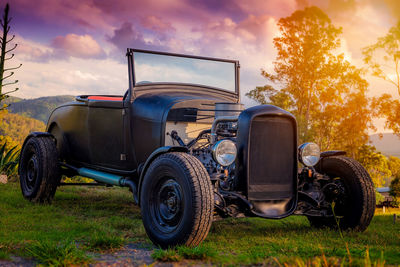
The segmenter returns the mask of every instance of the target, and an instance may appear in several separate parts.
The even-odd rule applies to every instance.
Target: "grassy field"
[[[23,199],[18,184],[0,184],[0,259],[9,259],[13,255],[35,260],[46,265],[65,265],[74,264],[83,265],[94,261],[88,256],[88,252],[103,252],[117,249],[129,243],[137,243],[141,246],[154,250],[153,258],[160,261],[200,260],[204,262],[220,265],[245,265],[260,264],[308,266],[337,265],[370,266],[375,264],[400,265],[400,219],[395,225],[391,214],[377,214],[365,233],[344,232],[343,240],[337,231],[326,229],[312,229],[304,217],[294,216],[281,220],[267,220],[256,218],[230,219],[214,222],[208,237],[202,245],[196,248],[179,247],[174,250],[161,250],[154,248],[145,233],[138,207],[134,205],[128,190],[120,188],[105,188],[67,187],[59,188],[52,205],[34,205]]]

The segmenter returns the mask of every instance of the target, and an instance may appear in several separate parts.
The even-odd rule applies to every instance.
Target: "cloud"
[[[159,38],[159,34],[150,34],[145,37],[143,33],[137,30],[132,23],[128,22],[124,22],[120,28],[115,29],[112,36],[106,36],[107,40],[117,47],[120,51],[124,51],[128,48],[134,48],[156,50],[166,50],[167,48],[163,42],[167,38]]]
[[[127,66],[114,60],[106,59],[89,59],[71,58],[67,61],[53,61],[49,64],[44,64],[40,62],[25,61],[22,67],[15,72],[16,79],[20,80],[17,86],[21,89],[12,95],[25,98],[55,95],[71,95],[94,94],[110,94],[123,95],[128,87]],[[16,62],[21,62],[21,55],[17,55]]]
[[[106,54],[97,42],[89,35],[84,35],[80,36],[75,34],[69,34],[65,36],[59,36],[53,39],[49,45],[44,45],[22,37],[18,35],[16,37],[16,41],[19,45],[16,51],[16,54],[20,55],[23,60],[26,61],[40,62],[45,63],[50,61],[65,60],[71,58],[94,59],[102,59],[106,57]]]
[[[43,21],[50,25],[56,26],[56,25],[73,30],[75,29],[92,31],[97,29],[108,30],[110,29],[110,23],[112,23],[115,15],[111,16],[104,12],[96,5],[94,0],[84,0],[77,2],[45,0],[37,0],[33,1],[29,0],[13,0],[11,4],[12,10],[21,15],[21,19],[29,21],[39,22]]]
[[[170,22],[166,22],[160,18],[156,16],[151,15],[142,19],[142,26],[155,32],[160,34],[164,35],[168,33],[172,33],[176,31],[176,30],[172,25]]]
[[[53,50],[49,48],[42,45],[36,44],[32,42],[30,42],[18,36],[16,39],[17,39],[18,43],[18,47],[15,51],[16,54],[20,56],[23,61],[27,61],[42,62],[42,63],[47,62],[52,58],[53,54]]]
[[[89,35],[83,35],[69,34],[65,36],[58,36],[52,40],[51,46],[55,49],[54,56],[62,56],[62,55],[79,58],[105,58],[105,52],[96,41]]]

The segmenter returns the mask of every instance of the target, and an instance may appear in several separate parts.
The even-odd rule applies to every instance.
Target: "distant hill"
[[[400,138],[397,136],[391,133],[383,133],[385,134],[381,134],[382,138],[380,138],[380,134],[375,134],[370,136],[370,140],[375,147],[376,147],[377,151],[379,151],[383,154],[387,156],[393,156],[400,157]]]
[[[46,124],[49,116],[53,109],[58,106],[64,103],[69,102],[74,100],[75,98],[74,96],[64,95],[56,96],[43,97],[32,99],[24,99],[16,97],[10,97],[4,102],[11,105],[7,110],[11,113],[16,113],[21,115],[39,120]]]

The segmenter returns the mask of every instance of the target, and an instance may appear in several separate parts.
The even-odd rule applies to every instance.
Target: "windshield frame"
[[[240,69],[239,61],[235,60],[224,59],[218,58],[198,56],[193,55],[164,52],[140,49],[128,48],[127,51],[128,62],[129,80],[129,86],[133,96],[135,87],[139,88],[143,88],[153,85],[167,84],[168,85],[174,84],[181,85],[187,85],[202,88],[208,88],[221,91],[225,94],[228,93],[233,95],[239,98],[240,93],[239,88],[239,67]],[[187,83],[183,83],[175,82],[177,83],[165,82],[154,82],[147,84],[136,84],[135,76],[135,72],[134,55],[135,52],[142,53],[170,56],[181,57],[185,58],[205,60],[214,61],[220,62],[233,63],[235,67],[235,71],[234,75],[235,79],[235,92],[221,88],[206,85],[198,84]]]

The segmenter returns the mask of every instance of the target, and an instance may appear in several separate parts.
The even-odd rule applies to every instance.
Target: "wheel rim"
[[[183,209],[183,196],[181,187],[174,178],[165,178],[160,181],[156,187],[153,194],[153,201],[150,202],[150,206],[152,214],[155,219],[156,223],[156,227],[163,233],[168,233],[172,232],[177,228],[182,217]]]
[[[33,190],[37,180],[38,176],[38,159],[36,155],[34,153],[29,160],[27,164],[26,186],[26,188],[28,191],[32,191]]]

